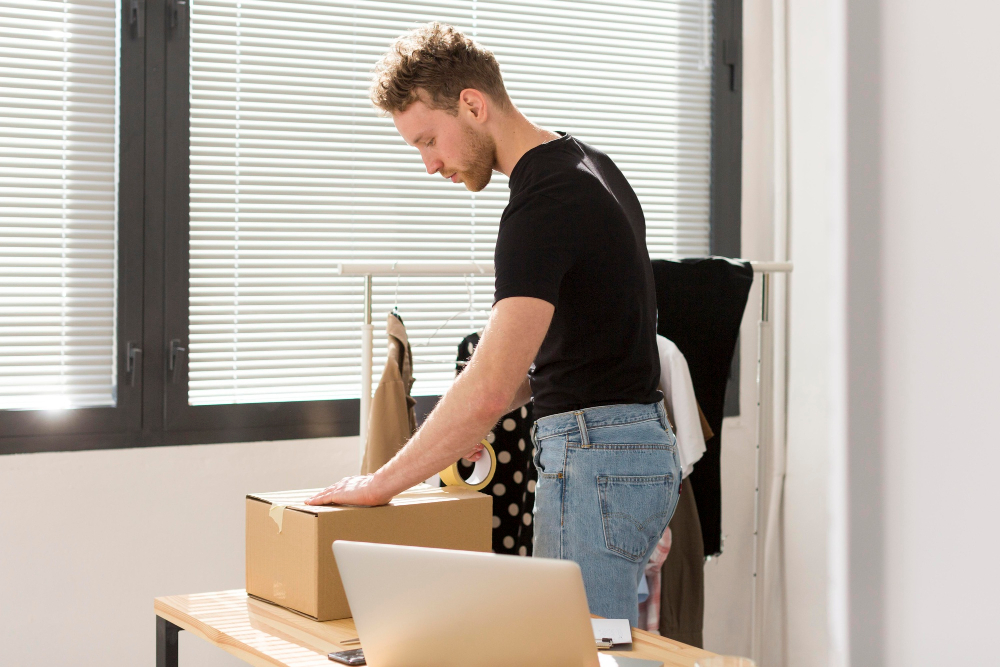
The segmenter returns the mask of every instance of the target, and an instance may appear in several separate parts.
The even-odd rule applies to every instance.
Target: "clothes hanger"
[[[435,337],[453,321],[460,316],[466,314],[470,314],[470,319],[474,321],[474,316],[477,314],[489,316],[490,311],[485,309],[475,307],[471,283],[468,276],[462,276],[464,277],[469,297],[469,307],[454,313],[445,320],[428,338],[421,342],[412,344],[412,348],[419,348],[428,346]],[[441,363],[440,359],[421,358],[415,357],[413,358],[424,362],[435,363]]]
[[[396,276],[397,280],[396,280],[393,298],[393,307],[390,313],[397,318],[401,322],[399,323],[405,324],[398,310],[398,291],[400,280],[400,276],[398,273]],[[393,265],[393,269],[395,269],[396,264],[394,261]]]
[[[445,320],[445,322],[434,331],[428,338],[421,342],[412,344],[414,348],[426,347],[444,328],[458,317],[468,313],[476,314],[477,313],[488,316],[490,311],[483,309],[464,309],[455,313]],[[427,359],[423,359],[421,360],[428,361]],[[432,360],[437,361],[441,360]]]

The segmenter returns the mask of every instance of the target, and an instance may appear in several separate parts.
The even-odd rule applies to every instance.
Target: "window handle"
[[[185,0],[167,0],[168,13],[169,19],[169,26],[172,31],[177,28],[179,21],[179,15],[181,8],[187,4]]]
[[[138,347],[130,340],[127,344],[126,369],[126,373],[130,375],[130,386],[134,388],[136,385],[136,380],[141,368],[141,361],[142,349]]]
[[[172,374],[179,368],[179,357],[185,353],[186,353],[186,348],[181,345],[182,340],[174,338],[170,341],[168,355],[168,369]]]
[[[129,22],[132,29],[134,38],[144,38],[144,22],[141,10],[140,0],[130,0],[129,18]]]
[[[739,92],[741,88],[741,81],[742,73],[741,66],[742,52],[740,39],[723,39],[723,60],[728,69],[729,79],[729,90]]]

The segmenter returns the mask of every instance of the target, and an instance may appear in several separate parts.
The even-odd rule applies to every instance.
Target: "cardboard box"
[[[280,605],[319,621],[348,618],[351,614],[331,547],[336,539],[487,552],[491,550],[492,497],[459,487],[436,488],[426,485],[419,485],[393,498],[389,505],[370,508],[343,506],[306,506],[303,501],[321,491],[314,489],[248,495],[246,499],[246,588],[249,595]]]

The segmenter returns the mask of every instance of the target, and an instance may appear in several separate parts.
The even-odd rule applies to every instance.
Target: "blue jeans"
[[[634,627],[638,621],[637,588],[648,559],[667,526],[677,504],[681,472],[675,441],[662,403],[601,406],[539,418],[533,428],[534,462],[538,472],[534,511],[534,556],[574,560],[581,568],[591,613],[610,618],[627,618]]]

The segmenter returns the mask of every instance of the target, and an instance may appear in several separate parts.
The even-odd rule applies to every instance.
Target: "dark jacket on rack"
[[[706,443],[706,452],[689,477],[693,491],[701,527],[705,555],[718,555],[721,551],[721,497],[720,464],[722,424],[726,388],[741,322],[753,279],[753,271],[748,263],[713,257],[702,259],[677,261],[659,260],[652,261],[656,292],[658,318],[657,333],[673,341],[687,360],[696,397],[714,434]]]

